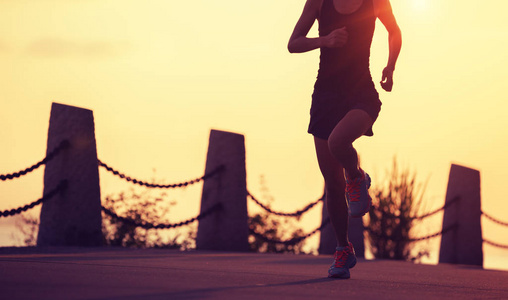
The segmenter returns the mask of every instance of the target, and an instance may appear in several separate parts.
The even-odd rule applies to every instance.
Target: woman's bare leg
[[[354,109],[347,113],[345,117],[339,122],[330,135],[328,141],[328,145],[331,153],[336,160],[341,163],[349,178],[355,178],[361,176],[361,172],[359,170],[357,153],[352,144],[356,139],[360,137],[372,126],[373,122],[372,118],[364,110]]]
[[[345,188],[346,184],[344,174],[344,169],[352,179],[361,175],[358,166],[358,158],[357,153],[352,144],[356,139],[360,137],[369,129],[373,122],[371,118],[365,111],[356,109],[349,112],[337,125],[332,132],[328,140],[321,139],[316,137],[314,139],[319,166],[325,180],[326,190],[326,202],[328,213],[336,235],[338,246],[343,247],[348,246],[349,242],[348,237],[348,205],[345,196]]]
[[[332,226],[333,226],[338,246],[343,247],[348,246],[349,242],[348,237],[348,208],[345,196],[345,185],[344,170],[342,164],[331,154],[327,140],[314,137],[316,152],[319,166],[325,180],[326,196],[326,203],[329,216]]]

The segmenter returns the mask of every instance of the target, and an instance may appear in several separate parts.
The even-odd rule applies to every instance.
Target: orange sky
[[[292,0],[243,2],[229,0],[213,1],[148,1],[91,0],[75,1],[51,0],[2,0],[0,4],[0,99],[2,106],[0,113],[0,173],[15,172],[30,165],[44,157],[50,106],[53,101],[94,110],[99,158],[134,177],[151,178],[155,167],[157,176],[171,183],[197,177],[203,173],[209,129],[214,128],[246,134],[248,185],[253,194],[260,193],[260,175],[264,176],[274,200],[273,208],[293,212],[322,194],[323,183],[315,160],[312,138],[306,133],[311,92],[317,69],[319,51],[297,55],[286,52],[287,41],[305,2]],[[382,176],[396,155],[402,165],[416,171],[421,181],[429,180],[427,195],[429,210],[443,204],[450,162],[458,163],[481,170],[483,209],[500,219],[508,220],[508,206],[504,192],[508,162],[505,158],[508,148],[508,113],[505,92],[507,77],[508,22],[505,16],[507,1],[437,0],[392,0],[392,5],[403,34],[403,48],[396,70],[394,91],[390,94],[379,91],[383,104],[380,116],[374,128],[375,136],[357,142],[363,165],[374,177]],[[0,182],[1,210],[20,206],[41,197],[43,172],[39,170],[25,178],[10,182]],[[180,203],[173,210],[179,221],[195,215],[199,207],[200,186],[170,195]],[[387,36],[379,22],[372,48],[371,69],[376,85],[387,58]],[[484,221],[484,237],[507,244],[508,229]],[[101,172],[102,196],[130,187],[110,175]],[[485,246],[486,262],[496,265],[492,257],[508,256],[508,252]],[[308,230],[318,225],[319,215],[317,211],[303,221]],[[427,230],[432,233],[441,222],[437,216]]]

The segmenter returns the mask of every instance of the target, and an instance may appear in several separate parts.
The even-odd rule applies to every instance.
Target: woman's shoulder
[[[390,0],[372,0],[373,5],[376,12],[376,15],[379,15],[380,12],[390,9],[391,10]]]
[[[320,9],[324,0],[307,0],[306,5],[306,6],[311,7],[315,9]]]
[[[304,11],[306,11],[309,13],[311,13],[317,17],[319,15],[321,8],[322,4],[324,0],[307,0],[304,9]]]

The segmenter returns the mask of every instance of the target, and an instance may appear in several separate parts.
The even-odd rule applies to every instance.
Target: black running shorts
[[[381,108],[381,102],[378,94],[374,87],[367,87],[362,89],[357,89],[356,92],[347,94],[340,91],[326,91],[314,90],[312,97],[312,103],[310,111],[310,120],[308,132],[316,137],[323,139],[328,140],[329,136],[335,127],[350,110],[359,109],[366,111],[375,123]],[[364,135],[369,136],[373,135],[372,126]]]

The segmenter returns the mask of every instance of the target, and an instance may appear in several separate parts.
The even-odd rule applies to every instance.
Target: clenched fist
[[[342,27],[331,32],[331,33],[324,37],[324,41],[323,46],[325,47],[332,48],[343,47],[347,42],[348,38],[348,34],[346,28],[347,27]]]

